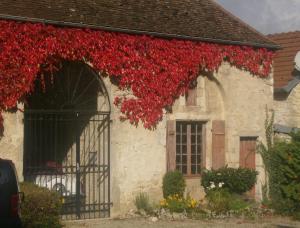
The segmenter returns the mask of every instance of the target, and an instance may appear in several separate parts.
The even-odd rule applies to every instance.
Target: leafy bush
[[[166,198],[170,196],[176,195],[176,194],[180,196],[181,197],[183,197],[186,185],[186,183],[184,178],[182,174],[178,171],[172,171],[174,172],[170,172],[166,173],[163,179],[163,194],[164,198]]]
[[[224,189],[220,188],[218,189],[212,190],[207,193],[206,198],[208,202],[208,208],[212,211],[218,214],[227,213],[225,212],[229,211],[229,205],[232,198],[231,195],[227,189]]]
[[[232,196],[231,194],[231,199],[229,203],[229,210],[237,212],[241,211],[247,208],[251,205],[251,202],[247,201],[240,196],[241,195],[234,194]]]
[[[232,194],[225,188],[218,188],[213,190],[212,190],[207,193],[206,198],[208,202],[208,209],[217,214],[226,214],[230,212],[233,213],[237,214],[241,213],[245,209],[249,207],[251,203],[247,201],[241,197],[241,195],[236,194]]]
[[[63,226],[60,223],[61,198],[57,193],[44,188],[39,187],[31,183],[21,183],[21,191],[24,192],[25,198],[21,206],[21,216],[22,222],[24,227],[37,228],[58,228]]]
[[[260,146],[260,151],[262,155],[268,176],[269,184],[269,194],[271,205],[277,212],[285,214],[293,214],[300,213],[300,133],[293,133],[291,136],[291,140],[276,140],[270,147]]]
[[[274,111],[270,119],[267,111],[265,125],[266,145],[260,143],[258,150],[262,157],[264,162],[267,179],[267,192],[265,201],[278,213],[289,215],[291,215],[296,218],[300,218],[300,146],[300,132],[294,132],[290,135],[292,140],[278,138],[274,138],[273,135]]]
[[[241,194],[253,189],[251,188],[256,184],[258,172],[254,170],[246,168],[230,168],[226,167],[217,170],[213,170],[209,171],[209,170],[204,171],[202,176],[201,183],[207,193],[210,190],[216,188],[226,188],[230,193],[234,193]]]
[[[162,208],[166,208],[170,210],[170,212],[175,212],[179,213],[186,212],[190,212],[196,208],[198,207],[199,203],[194,199],[188,196],[187,198],[184,198],[180,196],[177,194],[173,195],[170,195],[166,198],[160,201],[160,205]]]
[[[135,201],[134,202],[136,207],[138,211],[144,211],[149,214],[151,214],[153,211],[153,209],[150,203],[149,197],[147,193],[140,193],[135,197]]]

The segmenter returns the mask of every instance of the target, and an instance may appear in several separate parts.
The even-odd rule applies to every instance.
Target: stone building
[[[132,207],[135,195],[143,191],[150,194],[151,199],[158,200],[162,198],[162,176],[169,170],[177,169],[184,173],[187,181],[187,190],[194,198],[202,198],[204,194],[200,186],[201,170],[226,166],[237,167],[241,166],[253,168],[261,172],[255,190],[255,198],[261,199],[261,185],[264,181],[261,158],[255,153],[256,141],[264,141],[265,107],[272,108],[273,100],[273,80],[272,75],[264,79],[224,62],[218,71],[199,75],[195,88],[177,100],[172,108],[172,112],[165,115],[155,130],[149,131],[140,126],[136,127],[119,120],[120,112],[113,104],[114,98],[122,92],[107,78],[93,84],[88,93],[84,93],[89,81],[80,81],[83,73],[91,82],[98,75],[86,65],[74,65],[68,62],[58,74],[62,74],[63,83],[68,84],[68,75],[75,75],[70,87],[63,87],[63,92],[77,88],[83,93],[82,97],[78,96],[78,100],[90,104],[89,108],[96,113],[79,120],[79,125],[73,125],[73,119],[79,117],[66,112],[62,115],[57,115],[57,105],[66,102],[66,108],[69,100],[58,94],[59,86],[45,95],[37,93],[32,94],[28,104],[19,104],[20,109],[24,108],[26,112],[4,113],[5,136],[0,140],[0,158],[10,158],[15,162],[20,179],[32,181],[49,188],[57,188],[67,196],[84,197],[85,207],[69,213],[75,213],[82,218],[86,218],[85,214],[79,211],[94,211],[93,216],[99,217],[114,216],[126,213]],[[183,39],[235,45],[244,45],[256,48],[278,49],[277,45],[229,13],[212,1],[203,0],[187,1],[125,1],[82,1],[20,0],[1,0],[0,5],[0,19],[46,23],[59,26],[78,27],[156,36],[164,38]],[[73,135],[77,126],[80,133]],[[61,164],[55,163],[58,156]],[[81,83],[78,88],[76,81]]]
[[[269,35],[268,37],[280,45],[282,49],[278,51],[274,59],[274,99],[275,121],[275,131],[286,135],[291,132],[293,128],[300,128],[300,112],[298,102],[300,94],[300,89],[299,85],[300,79],[300,71],[295,68],[295,62],[294,62],[296,55],[300,50],[300,30],[295,32],[291,32]]]

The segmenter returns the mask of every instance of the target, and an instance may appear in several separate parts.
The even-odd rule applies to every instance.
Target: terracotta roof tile
[[[294,32],[282,33],[278,34],[274,34],[267,36],[275,42],[279,44],[283,49],[278,51],[274,60],[274,84],[275,88],[277,88],[282,87],[287,85],[289,81],[293,79],[293,77],[292,73],[294,69],[294,59],[297,52],[300,51],[300,31],[296,31]]]
[[[63,22],[73,23],[98,27],[103,29],[120,30],[129,32],[150,33],[154,35],[163,35],[169,37],[173,37],[220,42],[252,45],[273,48],[277,45],[258,32],[228,12],[211,0],[111,0],[0,0],[0,18],[5,18],[13,16],[17,19],[25,20],[26,18],[32,21],[35,19],[38,21],[49,20],[48,23]]]

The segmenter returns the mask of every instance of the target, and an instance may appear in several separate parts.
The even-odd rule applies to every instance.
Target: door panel
[[[256,169],[256,147],[257,137],[241,137],[240,140],[240,157],[239,161],[240,167],[254,169]],[[253,188],[249,193],[250,196],[254,198],[255,196],[255,187],[253,187]]]

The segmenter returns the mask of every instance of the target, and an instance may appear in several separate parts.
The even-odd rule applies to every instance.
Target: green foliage
[[[142,193],[144,192],[140,193],[135,197],[135,201],[134,202],[136,207],[138,211],[144,211],[148,214],[151,214],[153,212],[153,208],[150,203],[149,196],[147,193]]]
[[[299,136],[297,134],[297,138],[293,138],[292,141],[283,141],[275,142],[271,148],[264,152],[267,153],[264,157],[266,168],[268,173],[269,181],[269,194],[271,201],[272,206],[280,213],[293,213],[300,210],[300,141],[297,141]]]
[[[293,213],[293,216],[292,214],[293,219],[300,221],[300,212],[298,211],[297,212]]]
[[[21,216],[23,227],[34,228],[58,228],[62,227],[60,220],[60,212],[62,204],[60,196],[55,192],[48,190],[49,189],[39,187],[31,183],[21,183],[21,191],[24,192],[25,198],[21,206]]]
[[[209,171],[209,170],[204,171],[203,176],[202,174],[201,184],[204,188],[207,193],[212,189],[217,188],[226,188],[230,193],[234,193],[241,194],[246,192],[250,190],[255,184],[257,180],[257,175],[258,175],[257,171],[251,169],[245,168],[231,168],[225,167],[223,168]]]
[[[300,133],[295,132],[291,134],[291,140],[273,140],[273,133],[271,130],[273,125],[274,113],[270,119],[267,115],[266,124],[266,131],[267,145],[260,143],[258,150],[263,159],[268,180],[268,193],[270,204],[278,213],[293,215],[300,214]]]
[[[174,172],[169,172],[164,175],[163,182],[163,194],[164,198],[167,198],[169,196],[178,195],[181,197],[183,197],[186,185],[186,183],[184,178],[182,174],[178,171],[172,171]]]
[[[177,194],[173,195],[170,195],[166,198],[160,201],[160,207],[169,209],[171,213],[172,212],[175,212],[180,213],[185,212],[189,212],[189,213],[195,210],[199,205],[197,201],[189,196],[186,198],[184,198],[180,196]]]
[[[231,196],[231,200],[229,202],[229,210],[237,212],[242,211],[247,208],[251,205],[251,202],[244,200],[240,195],[234,194],[232,195]]]
[[[250,207],[250,202],[242,198],[241,195],[236,194],[232,194],[225,188],[216,188],[218,189],[211,190],[207,193],[206,198],[208,202],[208,209],[217,214],[226,214],[231,213],[238,214],[243,213],[245,209]]]
[[[206,197],[208,201],[208,208],[213,212],[220,214],[226,213],[229,209],[229,205],[232,198],[231,195],[227,189],[223,189],[222,188],[218,189],[212,190],[207,193]]]

